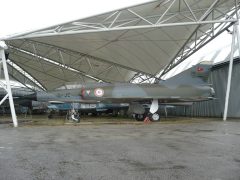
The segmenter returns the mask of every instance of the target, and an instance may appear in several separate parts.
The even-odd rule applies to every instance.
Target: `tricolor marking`
[[[104,90],[100,88],[98,88],[94,90],[94,95],[97,97],[102,97],[104,94]]]

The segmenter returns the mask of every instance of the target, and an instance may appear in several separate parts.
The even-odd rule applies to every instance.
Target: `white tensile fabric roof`
[[[46,89],[51,90],[64,85],[63,83],[79,81],[79,83],[84,83],[100,81],[111,82],[129,82],[139,74],[154,77],[162,70],[170,65],[178,64],[229,27],[236,21],[230,12],[235,12],[234,7],[237,1],[233,0],[156,0],[136,6],[118,10],[103,14],[58,25],[52,27],[39,30],[10,37],[6,40],[9,47],[9,64],[13,63],[20,67],[29,74]]]

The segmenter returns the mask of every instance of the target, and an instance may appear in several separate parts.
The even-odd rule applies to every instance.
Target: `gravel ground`
[[[18,128],[13,128],[5,124],[0,125],[0,180],[56,179],[60,180],[63,179],[103,180],[107,179],[111,180],[164,179],[173,179],[215,180],[240,179],[240,121],[229,121],[225,123],[217,120],[198,120],[194,119],[191,121],[174,121],[166,123],[136,124],[120,124],[114,125],[104,124],[96,125],[92,124],[75,126],[71,125],[46,126],[40,125],[23,125]]]

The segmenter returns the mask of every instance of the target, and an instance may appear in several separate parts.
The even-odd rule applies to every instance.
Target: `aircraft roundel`
[[[97,97],[102,97],[104,94],[104,90],[100,88],[98,88],[94,90],[94,95]]]
[[[202,67],[197,67],[197,72],[203,72],[204,70],[204,68]]]

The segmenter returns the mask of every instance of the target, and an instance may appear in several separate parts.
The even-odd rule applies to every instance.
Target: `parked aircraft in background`
[[[63,111],[70,110],[72,109],[79,110],[81,114],[84,114],[91,113],[95,115],[103,113],[114,113],[112,114],[118,113],[114,111],[124,110],[128,109],[128,107],[129,105],[124,103],[114,104],[110,103],[112,104],[100,103],[94,104],[76,103],[65,103],[61,104],[48,104],[48,109],[58,110]]]
[[[122,111],[125,115],[127,111],[129,106],[128,104],[119,103],[117,104],[113,104],[99,103],[95,104],[77,103],[64,103],[62,104],[48,104],[48,109],[51,110],[58,112],[61,114],[65,112],[66,115],[67,113],[67,118],[69,119],[79,119],[79,116],[82,115],[87,115],[91,114],[91,115],[95,116],[103,114],[110,114],[113,116],[117,116],[120,111]],[[70,117],[72,116],[71,111],[74,109],[76,116],[75,116],[72,118]],[[54,116],[53,112],[49,117],[53,117]]]
[[[50,110],[49,117],[53,117],[53,112],[57,113],[58,115],[62,115],[73,109],[82,114],[89,114],[96,115],[104,113],[107,114],[111,114],[115,116],[122,110],[127,111],[129,105],[122,103],[102,103],[98,102],[93,104],[92,101],[85,101],[84,103],[79,101],[78,96],[71,96],[68,92],[72,90],[62,91],[46,92],[36,92],[27,88],[14,88],[12,89],[14,100],[15,106],[17,107],[18,113],[22,113],[24,114],[28,112],[31,114],[34,113],[41,114],[46,112]],[[1,114],[9,112],[8,110],[9,105],[7,100],[2,107],[1,105]],[[4,97],[6,93],[4,89],[0,89],[0,98]],[[32,95],[37,93],[39,95],[38,98],[41,101],[34,101],[37,99]],[[85,103],[87,102],[91,102],[91,104]]]
[[[166,80],[162,80],[154,84],[143,84],[121,83],[105,83],[87,84],[82,86],[84,87],[77,89],[64,90],[60,90],[49,92],[35,92],[35,93],[26,95],[24,99],[30,99],[38,101],[42,101],[56,103],[71,102],[88,103],[97,103],[101,102],[106,103],[129,103],[129,112],[134,113],[137,120],[142,120],[147,116],[154,121],[158,121],[161,118],[158,112],[159,104],[177,103],[184,102],[182,103],[198,101],[203,101],[212,99],[215,93],[213,88],[207,82],[208,77],[212,63],[206,61],[198,64]],[[142,105],[147,103],[151,104],[149,112],[146,112],[146,108]]]

